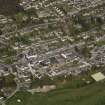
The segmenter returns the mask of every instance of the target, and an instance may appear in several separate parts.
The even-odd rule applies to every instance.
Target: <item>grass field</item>
[[[18,12],[23,10],[23,8],[22,7],[18,5],[18,1],[20,0],[0,0],[0,14],[8,15],[12,15],[17,13]]]
[[[81,80],[76,79],[75,81],[73,80],[61,85],[62,86],[57,87],[57,89],[49,92],[47,93],[36,93],[32,95],[33,94],[24,91],[18,92],[13,96],[15,97],[13,97],[7,101],[6,105],[105,105],[105,83],[103,82],[98,83],[92,82],[92,83],[87,85]],[[21,99],[21,102],[19,103],[18,104],[17,99]]]

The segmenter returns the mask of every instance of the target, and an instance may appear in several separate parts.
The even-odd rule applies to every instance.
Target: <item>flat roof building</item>
[[[105,75],[103,73],[99,72],[97,73],[96,73],[90,76],[97,82],[102,80],[105,79]]]

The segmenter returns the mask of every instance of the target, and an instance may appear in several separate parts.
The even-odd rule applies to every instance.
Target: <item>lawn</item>
[[[105,40],[103,40],[96,43],[96,45],[100,47],[104,45],[105,45]]]
[[[23,11],[23,8],[19,5],[18,4],[19,0],[0,0],[0,14],[8,15],[12,15],[18,12]]]
[[[82,86],[77,87],[79,88],[74,88],[70,86],[69,87],[70,83],[69,81],[69,85],[67,85],[68,83],[68,82],[64,84],[61,84],[64,86],[60,87],[59,87],[55,90],[51,91],[47,93],[37,93],[33,94],[33,95],[29,93],[24,91],[18,92],[10,99],[8,100],[6,105],[105,105],[105,84],[104,82],[96,83],[94,82],[88,85]],[[21,102],[19,103],[18,104],[17,99],[21,99]]]

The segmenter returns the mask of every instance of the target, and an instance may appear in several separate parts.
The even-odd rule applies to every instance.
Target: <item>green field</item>
[[[105,45],[105,40],[103,40],[96,43],[96,45],[100,47],[104,45]]]
[[[97,83],[93,82],[90,84],[86,85],[86,83],[84,86],[84,83],[81,79],[81,83],[80,80],[76,80],[74,81],[73,79],[72,83],[71,81],[61,85],[62,86],[60,86],[55,90],[51,91],[47,93],[36,93],[32,95],[33,94],[24,91],[18,92],[10,99],[7,101],[6,105],[105,105],[105,83],[103,82]],[[18,104],[17,99],[21,99],[21,102],[19,103]],[[73,80],[74,82],[74,83],[73,85]],[[75,82],[77,81],[77,83]]]

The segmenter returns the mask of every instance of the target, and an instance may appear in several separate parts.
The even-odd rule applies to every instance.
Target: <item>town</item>
[[[68,76],[77,76],[86,72],[94,70],[94,68],[100,68],[100,72],[102,72],[101,69],[105,67],[105,0],[22,0],[18,3],[17,7],[22,9],[22,11],[12,15],[8,15],[0,14],[0,84],[0,90],[1,98],[0,96],[1,103],[6,97],[10,97],[13,92],[20,89],[30,89],[32,82],[36,79],[40,80],[45,77],[49,77],[52,81],[56,76],[64,76],[65,78]],[[10,87],[7,86],[9,83]],[[5,81],[6,83],[2,82]]]

